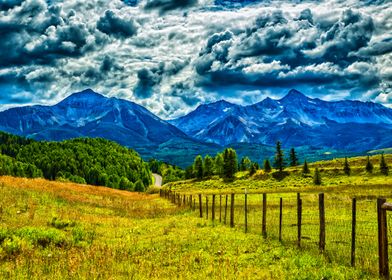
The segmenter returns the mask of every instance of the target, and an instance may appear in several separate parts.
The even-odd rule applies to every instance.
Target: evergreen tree
[[[281,144],[279,140],[276,145],[275,163],[275,168],[277,168],[280,172],[283,171],[283,170],[285,166],[284,156],[283,152],[281,148]]]
[[[223,155],[220,153],[219,153],[215,156],[214,169],[214,173],[217,175],[222,176],[223,174],[223,164],[224,166]]]
[[[349,165],[347,157],[345,157],[344,167],[343,171],[344,169],[344,173],[348,176],[350,175],[351,171],[350,165]]]
[[[371,157],[367,156],[367,160],[366,167],[365,167],[367,172],[370,173],[372,173],[374,168],[373,164],[371,163],[370,158]]]
[[[122,190],[129,190],[130,181],[125,177],[121,177],[119,185],[119,188]]]
[[[319,169],[316,167],[313,180],[315,185],[321,185],[322,181],[321,180],[321,175]]]
[[[138,192],[143,192],[145,191],[145,187],[142,182],[143,181],[139,180],[135,183],[134,188],[134,190]]]
[[[290,153],[290,166],[294,167],[298,165],[298,158],[296,154],[296,152],[294,148],[291,148]]]
[[[199,155],[197,156],[196,157],[194,163],[194,172],[197,179],[202,179],[203,177],[204,170],[203,169],[203,161],[201,156]]]
[[[191,166],[188,166],[185,171],[185,179],[189,179],[194,178],[194,172],[192,164]]]
[[[265,172],[267,173],[271,172],[272,168],[268,159],[267,158],[264,162],[264,166],[263,167]]]
[[[244,157],[241,159],[240,168],[239,167],[240,171],[246,171],[250,169],[252,163],[251,162],[249,158],[248,157]]]
[[[233,179],[235,174],[237,170],[238,164],[237,159],[237,155],[235,150],[231,148],[226,148],[223,155],[223,174],[224,178],[231,179]]]
[[[211,176],[213,175],[214,163],[212,158],[208,155],[204,157],[204,176],[207,177]]]
[[[251,176],[255,174],[257,170],[257,166],[255,165],[258,163],[252,163],[250,168],[249,171],[249,175]]]
[[[310,169],[309,168],[306,160],[305,159],[303,166],[302,173],[305,174],[309,174],[310,173]]]
[[[381,154],[380,163],[380,170],[381,174],[385,175],[386,177],[389,173],[389,168],[385,160],[384,155],[385,154]]]

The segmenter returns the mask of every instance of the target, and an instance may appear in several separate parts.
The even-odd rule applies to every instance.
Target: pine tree
[[[240,168],[239,167],[240,171],[245,171],[249,170],[251,166],[251,162],[249,158],[248,157],[244,157],[241,159]]]
[[[223,155],[223,176],[228,179],[233,179],[235,174],[237,170],[238,164],[237,159],[237,155],[234,149],[230,148],[226,148]]]
[[[189,179],[194,178],[194,172],[192,164],[191,166],[188,166],[185,170],[185,179]]]
[[[208,155],[206,155],[204,159],[204,176],[208,177],[213,175],[213,171],[214,165],[213,159]]]
[[[344,173],[348,176],[350,175],[351,171],[350,165],[349,165],[347,157],[345,157],[344,167],[343,171],[344,169]]]
[[[321,180],[321,175],[319,169],[316,167],[313,180],[315,185],[321,185],[322,181]]]
[[[194,172],[197,179],[202,179],[203,177],[203,171],[204,173],[203,166],[203,161],[201,156],[199,155],[195,158],[194,165]]]
[[[298,160],[295,149],[293,148],[291,148],[290,153],[290,166],[292,166],[293,167],[298,165]]]
[[[264,171],[264,172],[268,173],[271,172],[272,168],[270,163],[268,159],[267,158],[264,162],[264,167],[263,165]]]
[[[249,171],[249,175],[251,176],[255,174],[257,170],[257,168],[256,163],[252,163],[250,168]]]
[[[215,156],[214,165],[214,173],[217,175],[222,176],[223,174],[223,155],[220,153],[219,153]]]
[[[367,172],[370,173],[372,173],[374,168],[373,164],[371,163],[370,158],[371,157],[367,156],[367,160],[366,167],[365,167]]]
[[[384,155],[385,154],[381,154],[380,165],[380,170],[381,174],[385,175],[386,177],[389,173],[389,168],[385,160]]]
[[[276,145],[275,163],[275,168],[276,168],[281,172],[282,172],[285,166],[284,156],[283,152],[281,148],[281,144],[279,140]]]
[[[305,159],[303,166],[302,173],[305,174],[309,174],[310,172],[308,165],[306,160]]]
[[[134,190],[138,192],[143,192],[145,191],[145,187],[142,182],[143,181],[139,180],[135,183],[134,188]]]

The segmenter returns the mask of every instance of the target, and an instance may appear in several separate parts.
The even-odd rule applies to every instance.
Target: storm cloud
[[[118,16],[111,10],[107,10],[103,16],[99,20],[97,23],[97,27],[100,31],[109,35],[113,34],[112,35],[120,37],[131,37],[137,33],[137,25],[133,19],[125,19]]]
[[[172,118],[188,112],[200,103],[226,99],[241,103],[254,102],[267,96],[280,97],[293,87],[310,96],[328,99],[355,99],[375,101],[392,107],[392,38],[390,32],[392,28],[392,4],[388,1],[303,1],[285,0],[263,1],[152,0],[130,1],[115,0],[111,1],[95,0],[87,2],[80,0],[61,1],[29,0],[0,1],[0,110],[11,106],[27,104],[47,104],[59,101],[71,93],[88,87],[107,95],[131,100],[141,104],[164,118]]]

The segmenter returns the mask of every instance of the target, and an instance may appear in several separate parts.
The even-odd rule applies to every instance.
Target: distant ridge
[[[208,104],[202,104],[185,116],[169,121],[163,120],[138,104],[122,99],[105,97],[89,88],[80,92],[73,93],[54,106],[28,106],[9,109],[0,113],[0,130],[6,132],[39,140],[52,140],[56,141],[79,137],[101,137],[135,149],[146,159],[153,157],[184,167],[190,165],[197,154],[213,155],[224,147],[230,146],[237,147],[240,155],[247,155],[260,162],[263,157],[272,155],[275,143],[280,139],[285,147],[302,147],[303,153],[314,153],[317,160],[317,149],[324,151],[335,151],[341,153],[361,153],[371,150],[392,147],[392,109],[370,102],[346,101],[329,102],[318,99],[313,99],[294,89],[289,91],[287,95],[280,99],[267,98],[253,105],[243,106],[222,100]]]
[[[259,143],[273,145],[277,140],[281,140],[286,145],[298,146],[307,145],[353,150],[364,150],[376,147],[389,147],[392,143],[392,110],[377,103],[344,100],[344,101],[329,102],[318,99],[309,98],[298,90],[292,89],[281,99],[276,99],[267,98],[260,102],[252,105],[244,106],[237,105],[222,101],[208,104],[201,105],[194,111],[185,116],[169,121],[188,135],[205,142],[216,143],[220,145],[229,145],[235,143]]]

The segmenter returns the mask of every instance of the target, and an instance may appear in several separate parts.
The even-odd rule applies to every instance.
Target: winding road
[[[161,176],[158,174],[152,173],[154,174],[152,174],[155,180],[154,179],[155,183],[156,188],[157,187],[161,187],[162,185],[162,176]]]

